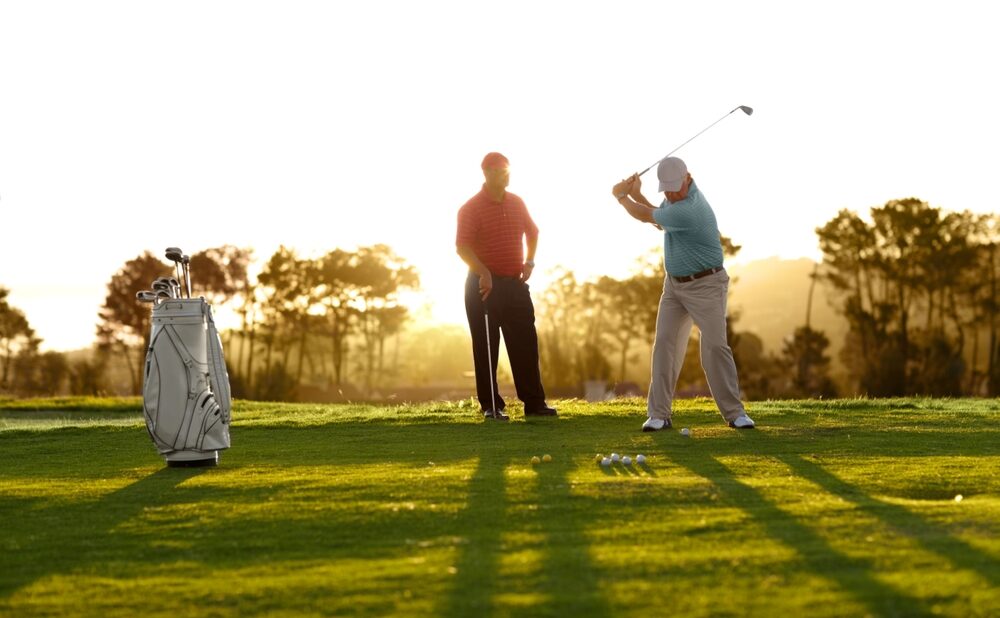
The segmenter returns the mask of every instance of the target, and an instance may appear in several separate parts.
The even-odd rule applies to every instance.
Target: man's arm
[[[613,195],[631,216],[640,221],[649,223],[658,229],[662,229],[655,221],[653,214],[656,209],[641,192],[641,181],[637,173],[615,185],[613,189]]]
[[[479,274],[480,278],[479,290],[484,301],[489,295],[492,289],[492,276],[489,270],[479,259],[471,247],[464,245],[457,245],[457,253],[473,272]]]
[[[638,176],[634,175],[614,185],[612,192],[614,196],[632,217],[640,221],[650,223],[655,223],[653,216],[653,209],[637,189],[633,189]],[[646,203],[640,203],[633,198],[630,194],[637,194],[640,199]]]
[[[526,260],[522,267],[521,281],[526,281],[529,279],[533,271],[534,265],[534,259],[538,242],[537,234],[533,236],[526,236],[527,254]]]

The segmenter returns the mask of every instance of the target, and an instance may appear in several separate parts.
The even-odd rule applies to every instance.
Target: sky
[[[510,190],[523,198],[541,231],[533,289],[544,288],[550,269],[560,264],[581,276],[626,276],[639,256],[663,243],[655,229],[631,220],[609,193],[613,183],[647,166],[740,104],[750,106],[754,115],[733,114],[679,151],[716,213],[721,231],[743,247],[739,259],[819,257],[814,230],[844,208],[863,213],[892,199],[914,196],[947,210],[997,211],[1000,126],[996,69],[1000,43],[989,2],[811,2],[437,2],[144,2],[3,1],[0,8],[0,285],[11,290],[9,302],[24,311],[47,350],[90,346],[109,278],[133,256],[178,245],[189,253],[224,244],[252,247],[261,263],[281,244],[313,257],[332,249],[386,243],[416,267],[423,278],[419,315],[441,322],[463,322],[462,285],[466,270],[454,250],[455,212],[483,183],[479,163],[488,151],[501,151],[512,161]],[[646,196],[658,202],[652,172],[644,177]]]

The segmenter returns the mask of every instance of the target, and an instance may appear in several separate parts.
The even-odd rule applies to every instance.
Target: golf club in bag
[[[230,447],[231,396],[229,380],[221,344],[210,306],[203,297],[196,299],[172,297],[167,293],[160,293],[167,297],[153,305],[151,335],[144,368],[143,409],[148,432],[155,446],[170,467],[213,466],[217,464],[219,451]],[[136,299],[149,303],[149,294],[140,292]]]

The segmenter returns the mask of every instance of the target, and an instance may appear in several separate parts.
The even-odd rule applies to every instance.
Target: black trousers
[[[498,359],[500,335],[502,331],[518,398],[523,402],[526,409],[537,409],[545,404],[545,396],[540,377],[538,342],[533,304],[530,297],[528,284],[515,277],[500,277],[493,274],[493,290],[484,304],[479,291],[479,274],[470,272],[465,285],[465,304],[472,339],[477,393],[481,407],[485,410],[492,408],[491,393],[491,381],[493,386],[496,408],[503,410],[506,404],[496,389],[496,371]],[[493,365],[488,364],[486,327],[484,316],[487,309],[489,316],[489,358]]]

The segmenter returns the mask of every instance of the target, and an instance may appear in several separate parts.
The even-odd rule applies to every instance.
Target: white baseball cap
[[[684,161],[676,157],[669,157],[662,160],[659,164],[657,170],[657,174],[659,181],[659,192],[675,192],[680,190],[684,181],[688,175],[688,171]]]

